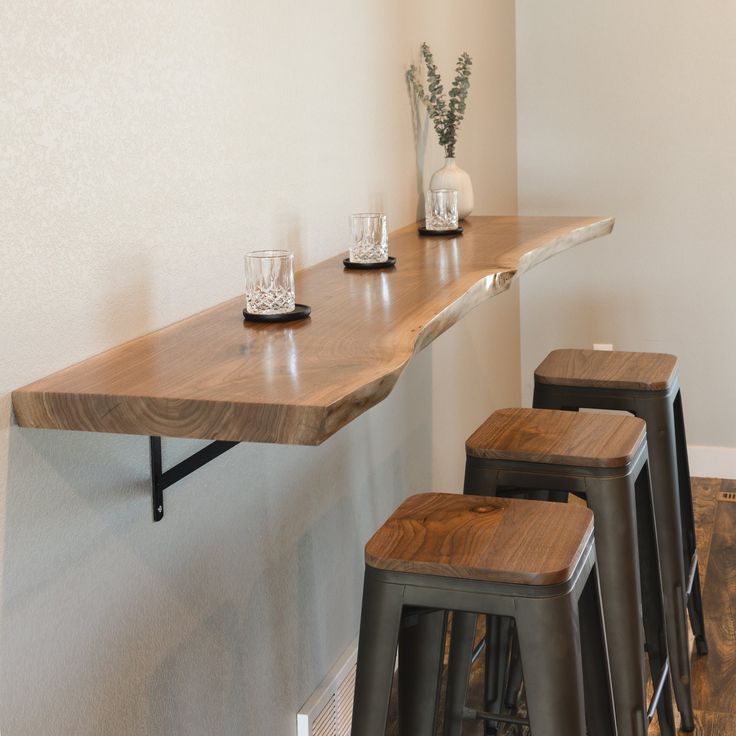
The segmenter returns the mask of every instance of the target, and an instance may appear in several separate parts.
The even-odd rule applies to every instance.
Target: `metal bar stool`
[[[366,561],[352,728],[353,736],[382,736],[385,732],[391,685],[402,621],[413,617],[425,622],[436,616],[446,618],[447,610],[468,611],[515,617],[527,691],[528,721],[511,718],[511,722],[529,725],[533,736],[615,736],[593,535],[593,516],[587,508],[510,499],[476,497],[453,494],[420,494],[407,499],[369,541],[364,552]],[[409,629],[425,666],[420,668],[403,648],[399,654],[399,681],[405,671],[414,676],[413,688],[400,689],[399,710],[406,693],[412,713],[424,712],[421,724],[402,721],[402,736],[433,735],[437,713],[444,633],[429,625],[423,638],[416,635],[422,626],[415,621]],[[498,716],[481,712],[474,715],[484,719]],[[431,611],[417,617],[417,610]]]
[[[565,349],[551,352],[535,371],[534,407],[553,409],[614,409],[630,412],[646,421],[653,494],[674,692],[680,714],[682,730],[690,731],[694,729],[687,619],[688,610],[698,655],[708,652],[704,626],[691,487],[677,358],[670,354]]]
[[[655,525],[649,479],[645,423],[631,416],[527,409],[508,409],[495,412],[466,442],[465,493],[477,495],[510,495],[536,490],[571,493],[585,499],[595,518],[596,545],[618,736],[644,736],[657,709],[661,734],[675,734],[671,695]],[[446,708],[451,715],[463,710],[475,618],[467,615],[454,616]],[[499,669],[497,703],[503,686],[505,650],[493,652],[492,641],[488,647]],[[644,650],[648,652],[655,697],[647,708]]]

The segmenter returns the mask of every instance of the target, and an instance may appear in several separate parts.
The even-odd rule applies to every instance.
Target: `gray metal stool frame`
[[[669,668],[654,516],[649,478],[647,444],[644,440],[627,466],[611,468],[562,465],[483,458],[467,455],[464,493],[475,495],[511,495],[528,490],[570,492],[583,498],[594,513],[597,555],[617,726],[619,736],[644,736],[656,710],[662,736],[675,736],[675,729],[671,690],[668,686]],[[450,724],[463,712],[476,618],[466,614],[454,616],[448,680],[446,718]],[[644,662],[645,640],[654,690],[653,702],[647,707]],[[491,643],[487,646],[499,672],[490,679],[503,679],[505,669]],[[498,682],[496,705],[501,702],[503,682]],[[458,729],[445,732],[447,736],[458,736]]]
[[[377,569],[366,565],[361,619],[352,728],[352,736],[384,736],[399,633],[412,630],[413,642],[425,665],[419,667],[416,659],[400,648],[399,659],[400,708],[404,707],[400,698],[408,697],[410,713],[421,716],[416,720],[402,718],[402,736],[427,736],[434,733],[441,675],[444,625],[435,625],[445,620],[447,610],[464,611],[514,617],[517,624],[522,662],[525,666],[529,722],[533,736],[586,736],[612,736],[616,734],[611,708],[605,641],[601,617],[594,542],[591,534],[569,581],[559,585],[516,585]],[[408,629],[400,629],[407,606],[433,610]],[[494,714],[475,712],[472,716],[489,720]],[[520,719],[509,718],[510,723],[526,723]],[[425,636],[419,634],[423,625]]]
[[[694,731],[687,621],[688,611],[698,654],[707,654],[708,648],[705,634],[691,487],[679,376],[675,370],[665,390],[641,390],[559,385],[535,380],[533,406],[537,408],[572,410],[583,408],[626,411],[644,420],[647,426],[650,470],[657,530],[669,650],[675,699],[681,716],[681,730]]]

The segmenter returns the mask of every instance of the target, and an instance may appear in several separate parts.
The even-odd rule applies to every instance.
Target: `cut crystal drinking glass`
[[[284,250],[264,250],[248,253],[245,257],[246,285],[246,311],[252,314],[281,314],[295,311],[295,297],[293,267],[293,254]]]
[[[352,214],[350,219],[351,229],[351,242],[349,252],[350,261],[356,263],[382,263],[388,260],[387,220],[385,214],[375,213]]]
[[[426,193],[425,200],[425,212],[426,220],[425,227],[429,230],[454,230],[458,228],[458,194],[457,190],[442,189],[440,190],[431,190]]]

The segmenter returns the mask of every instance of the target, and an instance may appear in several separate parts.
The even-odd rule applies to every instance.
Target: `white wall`
[[[390,398],[318,448],[241,445],[180,483],[166,495],[166,518],[157,526],[150,522],[146,438],[18,429],[12,425],[9,392],[22,384],[237,294],[242,288],[242,253],[256,247],[290,247],[301,268],[342,250],[350,211],[384,208],[393,228],[415,219],[417,199],[416,156],[404,72],[424,38],[433,43],[442,69],[450,70],[458,53],[467,48],[476,61],[467,118],[457,155],[474,178],[479,212],[510,212],[515,207],[513,2],[464,0],[452,9],[438,1],[271,2],[29,2],[12,0],[0,6],[0,178],[0,550],[0,728],[5,736],[257,735],[294,733],[294,714],[358,630],[362,543],[403,496],[433,486],[432,463],[443,488],[459,487],[463,436],[496,404],[511,403],[518,394],[517,294],[512,291],[483,306],[414,361]],[[190,452],[198,443],[171,440],[164,445],[167,463]],[[441,160],[431,137],[427,149],[426,176]],[[456,396],[462,407],[446,420],[448,400]],[[451,385],[459,374],[467,386]]]
[[[736,6],[730,3],[638,2],[631,0],[563,0],[553,3],[517,0],[517,16],[519,209],[524,214],[612,214],[617,218],[614,234],[551,261],[546,268],[529,274],[522,285],[522,370],[525,400],[530,400],[532,369],[554,347],[590,347],[593,342],[609,342],[619,349],[670,352],[680,356],[688,436],[691,444],[736,448],[736,383],[733,378],[736,349],[732,326],[736,300],[736,255],[732,225],[736,186],[736,55]],[[694,472],[723,474],[724,468],[699,464]],[[730,473],[736,470],[733,452]]]

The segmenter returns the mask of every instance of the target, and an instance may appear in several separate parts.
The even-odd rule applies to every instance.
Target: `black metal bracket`
[[[150,436],[150,443],[151,473],[153,521],[158,522],[164,517],[163,491],[239,443],[234,441],[213,441],[197,452],[167,470],[163,472],[161,437],[157,436]]]

